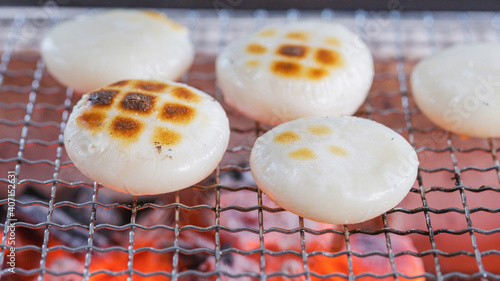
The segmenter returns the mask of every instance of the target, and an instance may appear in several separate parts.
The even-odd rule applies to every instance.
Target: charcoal
[[[55,224],[63,226],[78,224],[88,228],[90,221],[89,212],[84,212],[80,209],[69,207],[60,207],[53,210],[52,216],[50,221]],[[74,228],[61,230],[54,227],[49,228],[50,234],[64,244],[70,247],[75,247],[86,246],[88,241],[89,231],[84,229]],[[21,207],[17,206],[15,215],[18,220],[33,224],[39,224],[47,221],[48,208],[44,206],[35,205]],[[47,202],[50,200],[31,187],[25,189],[25,192],[17,197],[18,201],[24,204],[38,201]],[[102,247],[107,245],[116,244],[115,241],[112,241],[111,235],[106,235],[106,230],[94,233],[93,241],[95,246]],[[96,224],[100,224],[100,220],[96,220]]]

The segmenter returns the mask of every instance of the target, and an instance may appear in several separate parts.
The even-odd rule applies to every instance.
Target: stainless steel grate
[[[242,182],[233,186],[224,181],[223,176],[236,171],[248,176],[248,157],[253,141],[268,128],[244,118],[226,106],[232,126],[232,141],[223,161],[212,177],[187,191],[181,191],[153,203],[150,197],[119,195],[84,177],[76,171],[64,151],[62,133],[72,106],[78,99],[71,90],[58,86],[46,72],[37,52],[37,47],[43,32],[57,21],[89,10],[46,7],[37,9],[4,8],[0,13],[0,44],[3,48],[0,63],[0,161],[1,207],[7,210],[8,171],[14,171],[16,184],[16,217],[23,210],[41,210],[43,220],[37,224],[20,219],[15,225],[15,230],[42,233],[41,241],[31,241],[15,248],[17,254],[30,253],[36,261],[35,266],[17,264],[16,273],[12,274],[6,264],[8,229],[6,225],[8,213],[0,226],[4,232],[0,247],[1,280],[49,279],[56,277],[72,276],[84,280],[103,274],[125,278],[149,277],[186,280],[200,278],[225,279],[247,278],[264,280],[279,277],[314,279],[339,278],[353,280],[365,277],[402,279],[423,277],[440,280],[460,278],[471,279],[500,279],[500,229],[498,213],[500,209],[500,141],[496,139],[468,139],[445,132],[428,122],[416,108],[408,89],[408,75],[416,61],[442,48],[459,42],[478,41],[498,41],[500,37],[500,13],[419,13],[358,11],[353,13],[324,10],[320,12],[302,12],[295,10],[276,12],[258,10],[253,12],[192,10],[180,11],[164,10],[168,15],[191,29],[198,55],[191,70],[182,80],[213,95],[222,102],[220,91],[216,90],[213,68],[216,53],[228,42],[244,33],[269,23],[293,21],[299,18],[321,18],[340,22],[357,32],[370,46],[376,61],[376,74],[373,88],[366,102],[357,114],[386,124],[405,136],[417,150],[421,164],[416,184],[402,205],[381,216],[378,225],[343,226],[318,229],[307,227],[304,219],[294,215],[294,227],[286,228],[266,224],[265,216],[286,212],[281,209],[265,204],[265,195],[250,184]],[[141,272],[134,268],[139,253],[171,253],[171,270]],[[368,273],[354,274],[353,257],[382,256],[390,262],[392,271],[382,275]],[[311,270],[312,257],[347,257],[349,274],[335,272],[319,273]],[[354,235],[384,235],[386,251],[357,252],[351,249],[351,240]],[[258,256],[258,271],[223,271],[223,260],[230,254],[245,256]],[[398,270],[395,259],[407,255],[425,258],[428,272],[418,276],[407,276]],[[91,266],[95,253],[121,253],[126,256],[125,263],[119,270],[103,269],[92,271]],[[310,251],[307,246],[309,237],[332,235],[346,244],[345,249],[338,251]],[[292,250],[277,251],[265,248],[265,239],[272,233],[298,237],[300,251]],[[83,255],[83,265],[78,269],[57,270],[48,266],[49,256],[61,253]],[[221,236],[228,233],[258,237],[258,247],[250,251],[222,245]],[[270,257],[298,257],[302,265],[301,272],[268,271]],[[205,271],[180,268],[180,258],[186,256],[203,255],[214,259],[215,268]],[[228,227],[221,218],[230,211],[251,214],[258,222],[258,227]],[[162,247],[140,246],[137,236],[162,231],[173,237],[173,244]],[[214,234],[211,246],[184,247],[179,236],[190,232]],[[390,240],[396,236],[408,236],[425,246],[417,251],[395,251]],[[59,232],[84,232],[85,242],[72,246],[52,243]],[[128,244],[105,247],[98,246],[99,236],[127,233]],[[77,221],[66,224],[55,218],[55,213],[63,209],[80,213],[88,219],[84,223]],[[150,211],[174,218],[171,223],[146,224],[139,221],[142,214]],[[222,195],[249,191],[250,205],[221,201]],[[24,200],[19,197],[29,186],[45,194],[48,199]],[[210,225],[191,224],[187,217],[208,212],[213,219]],[[109,217],[109,212],[125,212],[128,222],[117,222]],[[473,270],[453,269],[452,264],[465,261]],[[72,196],[80,190],[91,190],[82,200]],[[186,200],[192,195],[211,199],[198,201]],[[446,240],[456,241],[452,250]],[[113,203],[102,199],[108,197],[114,198]]]

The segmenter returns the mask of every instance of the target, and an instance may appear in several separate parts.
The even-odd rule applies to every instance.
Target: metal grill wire
[[[40,206],[46,208],[46,222],[36,224],[18,221],[15,228],[42,229],[44,233],[42,246],[28,245],[15,248],[17,252],[36,251],[42,256],[39,268],[28,270],[19,265],[16,271],[19,276],[35,276],[41,281],[49,275],[56,276],[75,274],[86,280],[100,272],[115,276],[126,274],[131,281],[134,276],[164,276],[176,279],[192,276],[224,278],[250,277],[262,280],[275,276],[294,277],[303,276],[308,280],[313,276],[318,278],[339,277],[352,280],[368,276],[374,277],[415,278],[420,276],[407,276],[397,271],[393,258],[404,255],[433,258],[435,273],[425,273],[423,277],[440,280],[452,278],[500,278],[484,268],[483,261],[486,256],[499,256],[500,252],[496,250],[479,251],[476,239],[477,234],[490,235],[500,232],[499,228],[483,229],[475,227],[470,215],[477,212],[499,213],[500,207],[469,207],[468,199],[471,194],[491,191],[496,195],[500,190],[498,183],[486,183],[477,188],[463,184],[462,175],[469,171],[484,173],[492,171],[500,183],[500,165],[498,159],[498,140],[487,139],[487,147],[477,146],[467,147],[467,141],[457,141],[457,137],[434,127],[426,128],[415,125],[420,112],[411,105],[411,97],[408,93],[408,68],[406,62],[418,59],[457,42],[478,41],[498,41],[500,37],[500,15],[495,13],[406,13],[394,12],[382,14],[363,10],[352,13],[340,13],[330,10],[306,13],[295,10],[272,13],[261,9],[252,13],[223,10],[217,11],[164,11],[169,15],[192,30],[197,52],[215,53],[236,37],[274,21],[282,22],[314,17],[343,22],[356,32],[368,43],[376,59],[384,63],[395,63],[396,71],[376,72],[375,82],[386,79],[397,83],[397,90],[374,89],[358,114],[378,121],[399,116],[403,118],[402,126],[391,127],[405,136],[421,156],[427,154],[440,159],[450,154],[452,167],[420,167],[417,184],[409,193],[420,197],[420,205],[410,209],[397,207],[382,216],[383,227],[377,230],[353,229],[348,227],[317,230],[304,227],[304,218],[297,217],[299,227],[292,229],[264,228],[264,212],[280,212],[284,210],[265,207],[261,191],[251,186],[228,187],[220,184],[221,173],[233,170],[248,173],[247,165],[222,164],[215,172],[215,185],[193,187],[200,190],[208,189],[215,190],[215,202],[211,205],[188,206],[181,203],[181,192],[176,192],[174,202],[163,204],[141,203],[140,197],[133,197],[132,204],[115,203],[107,204],[97,201],[101,186],[89,181],[68,181],[60,174],[61,169],[72,166],[71,161],[64,161],[62,133],[75,98],[71,89],[63,89],[57,86],[43,87],[41,83],[45,76],[44,63],[36,54],[16,55],[17,60],[36,63],[34,68],[9,69],[10,61],[14,54],[22,54],[23,48],[36,45],[40,36],[21,43],[23,30],[33,19],[33,13],[12,12],[4,11],[1,18],[3,50],[0,65],[0,82],[2,94],[7,91],[19,95],[19,102],[5,103],[0,95],[0,110],[4,112],[0,119],[0,148],[7,149],[18,145],[17,155],[0,159],[0,170],[14,169],[18,188],[28,185],[49,189],[50,201],[16,202],[17,208]],[[172,271],[145,273],[133,269],[134,254],[143,251],[159,253],[173,252]],[[226,253],[260,254],[260,272],[247,272],[229,273],[221,270],[221,257]],[[47,254],[58,250],[73,253],[85,253],[84,271],[57,272],[47,268]],[[91,273],[89,269],[93,252],[120,251],[128,255],[127,270],[118,272],[103,270]],[[318,255],[332,257],[344,255],[348,257],[349,275],[334,273],[323,275],[310,271],[307,258]],[[175,242],[172,247],[157,249],[149,247],[134,248],[136,229],[147,231],[163,229],[173,232]],[[320,235],[331,233],[343,237],[347,249],[339,252],[307,252],[305,233]],[[377,255],[389,258],[393,272],[382,276],[369,273],[354,275],[352,257],[364,257]],[[245,231],[259,235],[260,248],[250,251],[221,247],[220,230],[237,233]],[[358,233],[374,235],[384,233],[388,252],[357,253],[351,250],[350,237]],[[51,228],[63,230],[82,229],[88,232],[88,245],[74,248],[66,246],[49,246]],[[422,235],[428,238],[431,249],[423,252],[396,252],[392,250],[390,233],[397,235]],[[300,234],[301,252],[292,251],[274,252],[264,247],[265,233]],[[278,256],[290,253],[302,258],[303,273],[266,272],[266,256]],[[179,272],[179,256],[185,254],[205,253],[215,257],[216,271],[204,272],[193,270]],[[234,229],[221,225],[221,213],[230,210],[245,212],[257,210],[259,229],[243,227]],[[63,206],[79,209],[90,208],[90,224],[61,225],[51,221],[55,209]],[[215,232],[215,248],[184,249],[178,244],[181,231]],[[144,209],[175,210],[175,221],[173,225],[160,225],[147,227],[136,222],[137,212]],[[129,242],[127,248],[117,246],[103,249],[94,245],[94,233],[103,229],[128,232]],[[478,272],[471,274],[454,272],[442,273],[441,260],[445,257],[455,257],[461,255],[472,257],[477,264]],[[445,234],[469,234],[473,252],[465,250],[447,252],[439,248],[435,236]],[[392,229],[387,217],[394,213],[422,214],[426,229]],[[241,189],[257,193],[257,200],[253,207],[221,206],[221,191],[238,193]],[[215,213],[215,223],[208,227],[189,225],[181,226],[180,212],[205,209]],[[130,222],[124,225],[102,224],[95,223],[98,208],[107,209],[127,209],[130,213]],[[466,222],[466,227],[458,230],[433,227],[433,214],[459,213]],[[486,167],[459,166],[457,153],[485,152],[494,164]],[[86,202],[56,201],[56,193],[67,188],[93,189],[92,197]],[[460,194],[461,207],[433,208],[428,197],[435,193],[445,193],[450,196],[456,192]],[[440,186],[430,181],[425,181],[426,174],[447,172],[455,176],[458,185],[451,187]],[[213,69],[192,71],[183,78],[183,82],[196,86],[195,80],[215,83]],[[420,145],[416,141],[416,134],[443,134],[447,145],[441,147]],[[28,159],[24,153],[29,147],[56,148],[55,159]],[[22,170],[32,166],[50,167],[51,172],[42,178],[23,177]],[[374,96],[399,98],[400,105],[381,109],[371,103]],[[60,122],[32,120],[35,111],[47,111],[60,114]],[[249,129],[232,128],[232,133],[259,136],[265,130],[255,122]],[[57,138],[46,140],[30,136],[31,130],[58,130]],[[31,86],[22,87],[6,81],[8,77],[32,77]],[[228,149],[228,154],[248,153],[251,147],[246,144],[236,144]],[[1,242],[0,265],[5,260],[8,229],[2,223],[4,236]],[[197,57],[195,65],[213,64],[213,57]],[[4,116],[15,111],[24,111],[22,118],[12,120]],[[62,18],[85,11],[60,9]],[[8,268],[1,268],[0,279],[9,280]],[[50,98],[61,95],[65,98],[58,104],[49,103]],[[203,89],[221,101],[221,92]],[[2,175],[0,181],[4,187],[9,183]],[[5,207],[9,201],[2,197],[0,204]],[[61,18],[53,17],[46,28]],[[419,33],[424,37],[407,36]],[[21,133],[19,137],[10,137],[17,132]]]

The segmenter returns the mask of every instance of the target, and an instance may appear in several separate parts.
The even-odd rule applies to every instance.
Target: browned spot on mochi
[[[329,71],[323,68],[309,68],[307,71],[307,77],[311,79],[312,80],[319,80],[329,75]]]
[[[289,156],[294,159],[299,160],[309,160],[317,158],[317,156],[315,152],[312,149],[308,148],[302,148],[289,152]]]
[[[85,112],[76,118],[76,122],[82,127],[85,129],[92,131],[97,131],[99,128],[103,123],[105,118],[106,118],[106,114],[102,112],[94,112],[90,111],[92,112]]]
[[[328,148],[328,150],[332,153],[336,155],[343,156],[347,156],[347,152],[344,148],[337,146],[333,145],[330,145]]]
[[[246,49],[247,51],[248,52],[254,54],[262,54],[266,52],[267,50],[267,48],[257,43],[251,43],[253,44],[249,44]]]
[[[169,86],[166,84],[161,82],[153,81],[139,80],[135,82],[135,87],[136,87],[141,90],[158,93],[163,91]]]
[[[114,137],[123,141],[132,142],[136,141],[139,137],[144,126],[139,120],[132,119],[134,118],[116,116],[112,122],[110,129],[110,134]]]
[[[88,100],[92,106],[101,107],[106,107],[112,104],[114,98],[118,92],[119,91],[113,90],[100,90],[91,93]]]
[[[315,55],[315,60],[319,63],[324,65],[333,66],[338,66],[342,64],[342,58],[340,54],[336,51],[327,49],[320,48],[316,50]]]
[[[278,48],[276,53],[283,56],[295,58],[302,58],[306,56],[307,52],[307,47],[298,45],[294,45],[286,44],[287,45],[282,45]]]
[[[250,60],[246,62],[246,65],[250,67],[256,67],[260,65],[260,61],[256,60]]]
[[[273,29],[267,29],[269,30],[264,30],[258,33],[258,35],[264,37],[268,37],[272,36],[276,34],[276,31]]]
[[[280,61],[274,61],[271,65],[271,70],[274,74],[290,78],[296,78],[300,77],[302,68],[302,65],[298,63],[294,62]]]
[[[128,110],[139,113],[151,113],[152,110],[154,106],[154,104],[156,97],[151,95],[144,94],[138,93],[128,93],[123,100],[121,104],[121,108],[127,110]]]
[[[129,82],[129,80],[121,80],[123,81],[119,81],[114,83],[108,86],[111,87],[122,87],[128,84]]]
[[[158,153],[161,153],[162,149],[162,145],[168,147],[174,146],[181,142],[182,138],[182,134],[173,130],[166,128],[157,127],[154,132],[152,140]]]
[[[296,133],[292,131],[285,131],[275,136],[275,137],[273,140],[273,141],[281,144],[285,144],[292,143],[296,141],[300,140],[300,136]]]
[[[337,46],[341,46],[341,41],[334,37],[329,37],[324,40],[324,42],[327,44]]]
[[[307,126],[307,130],[312,133],[310,134],[317,135],[325,135],[330,134],[333,132],[331,128],[325,125],[312,125],[308,127]]]
[[[187,102],[197,103],[201,101],[201,96],[184,87],[177,87],[171,91],[171,95],[176,98],[184,101]]]
[[[144,10],[143,12],[149,17],[156,20],[165,22],[173,29],[178,30],[182,30],[186,28],[181,25],[180,25],[168,18],[162,13],[154,11],[148,10]]]
[[[308,41],[308,37],[309,37],[307,33],[305,32],[291,32],[287,34],[286,37],[290,39],[294,39],[302,41]]]
[[[181,124],[187,124],[193,120],[196,112],[194,108],[184,105],[176,103],[166,103],[160,113],[160,117],[164,120],[174,123]]]

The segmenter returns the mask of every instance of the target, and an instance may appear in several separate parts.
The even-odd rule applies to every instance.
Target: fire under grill
[[[158,196],[130,196],[113,192],[79,173],[66,155],[62,140],[62,133],[71,108],[79,98],[72,90],[61,87],[48,74],[38,53],[38,45],[44,32],[59,20],[90,11],[45,6],[37,9],[1,8],[0,16],[0,208],[2,237],[0,245],[1,280],[380,280],[412,280],[500,279],[500,162],[500,140],[467,138],[445,132],[428,121],[415,106],[409,86],[409,74],[418,60],[457,42],[500,41],[500,13],[373,12],[361,10],[352,13],[327,10],[312,12],[289,10],[284,12],[215,10],[163,10],[168,16],[191,29],[197,53],[194,64],[181,81],[211,94],[224,105],[231,123],[231,142],[222,162],[209,178],[186,190]],[[224,104],[215,82],[214,65],[216,53],[229,42],[245,33],[271,23],[284,23],[301,18],[318,18],[340,22],[356,32],[366,41],[374,56],[376,73],[370,96],[356,114],[383,123],[403,135],[417,150],[420,162],[417,181],[406,198],[400,205],[374,220],[356,225],[328,225],[312,222],[287,212],[273,204],[253,183],[248,166],[248,158],[254,140],[269,128],[246,118]],[[425,272],[412,270],[414,261],[425,263]],[[15,197],[8,193],[11,178],[15,184]],[[15,253],[15,274],[12,269],[12,253]]]

